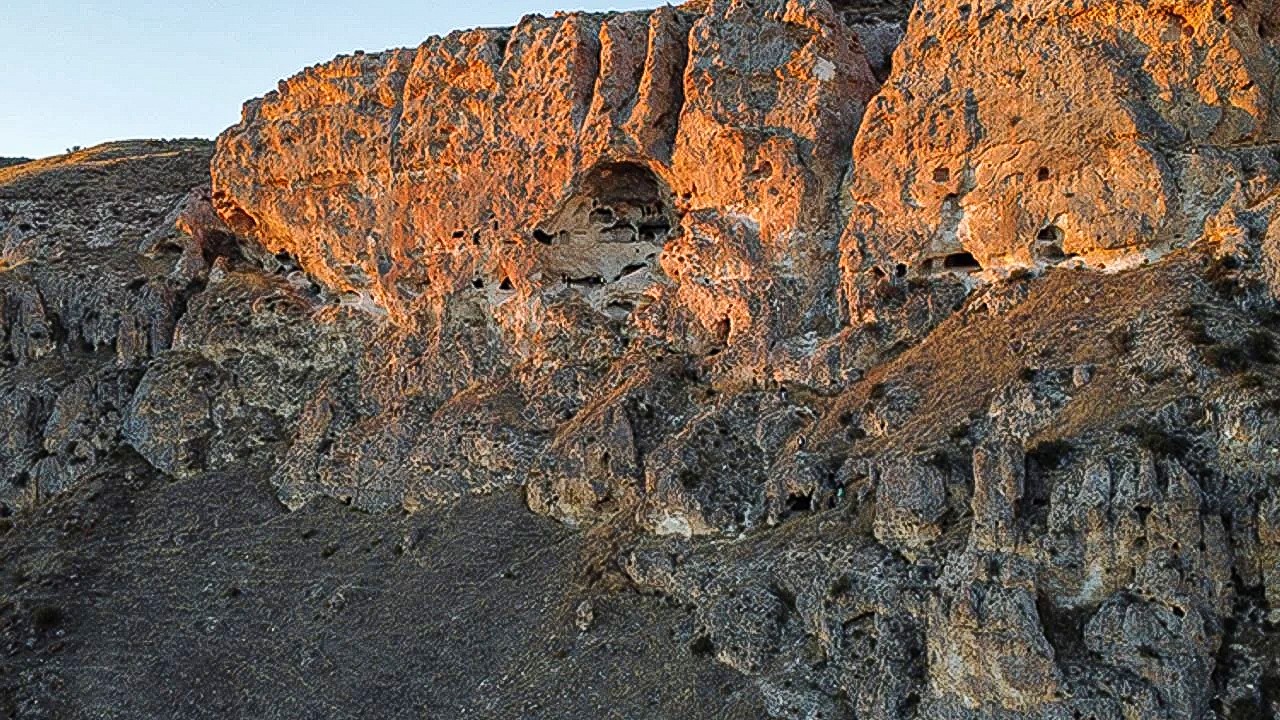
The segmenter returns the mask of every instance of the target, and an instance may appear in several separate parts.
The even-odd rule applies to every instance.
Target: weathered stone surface
[[[244,121],[223,136],[214,166],[215,200],[231,227],[291,255],[334,290],[367,295],[373,304],[408,322],[414,308],[434,307],[477,284],[518,351],[546,320],[540,306],[603,284],[609,295],[591,304],[627,315],[672,283],[679,300],[709,332],[727,316],[795,333],[813,302],[829,307],[833,282],[832,230],[837,224],[836,199],[854,132],[876,84],[854,33],[825,2],[720,0],[639,14],[530,17],[512,30],[470,31],[428,41],[416,50],[340,58],[282,83],[278,92],[246,105]],[[743,242],[742,269],[730,274],[715,266],[723,257],[705,243]],[[676,232],[695,240],[655,259],[682,216],[708,216],[709,221]],[[767,289],[781,297],[771,318],[742,295]]]
[[[1205,221],[1227,203],[1238,171],[1220,150],[1269,143],[1276,139],[1275,85],[1278,57],[1271,34],[1272,3],[1080,2],[1029,2],[921,2],[895,57],[895,71],[870,106],[854,147],[853,213],[843,241],[846,287],[855,314],[868,312],[864,277],[874,268],[891,272],[901,262],[912,277],[945,274],[998,275],[1019,268],[1082,263],[1095,268],[1129,268],[1199,239]]]

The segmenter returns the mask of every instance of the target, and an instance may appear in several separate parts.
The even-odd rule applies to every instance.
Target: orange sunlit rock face
[[[1095,268],[1130,266],[1197,239],[1199,225],[1220,206],[1235,169],[1227,148],[1274,142],[1280,122],[1275,106],[1276,60],[1265,3],[1191,2],[1028,2],[922,2],[895,57],[895,72],[871,105],[854,147],[853,218],[843,243],[847,264],[846,288],[857,297],[861,274],[873,265],[906,263],[912,274],[939,271],[948,255],[967,252],[985,269],[1033,267],[1075,258]]]
[[[519,300],[502,320],[519,336],[529,332],[538,299],[566,280],[613,284],[622,269],[639,264],[644,278],[665,277],[709,329],[728,311],[746,321],[771,322],[749,306],[749,294],[775,276],[820,277],[831,263],[831,239],[839,221],[837,197],[856,127],[876,84],[856,36],[825,3],[780,3],[764,13],[748,2],[717,2],[637,13],[529,18],[513,29],[467,31],[428,41],[416,50],[340,58],[283,82],[278,92],[246,106],[244,121],[221,138],[214,170],[218,207],[227,220],[274,251],[286,251],[335,291],[362,295],[401,322],[478,283],[486,292],[513,293]],[[651,184],[648,200],[658,207],[647,238],[610,238],[618,257],[588,257],[599,233],[583,204],[599,204],[609,182]],[[720,275],[714,289],[688,287],[719,252],[691,238],[709,233],[715,238],[744,236],[753,248],[749,273]],[[636,305],[662,289],[634,281],[621,299],[598,292],[597,307]],[[669,237],[682,236],[679,253],[660,253]],[[599,227],[625,223],[599,214]]]

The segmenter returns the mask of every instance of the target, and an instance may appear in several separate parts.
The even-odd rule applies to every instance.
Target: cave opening
[[[951,270],[960,270],[968,272],[974,272],[981,271],[982,267],[978,260],[970,253],[961,251],[947,255],[943,260],[943,268]]]
[[[599,311],[615,319],[645,305],[645,291],[655,280],[654,273],[660,272],[657,260],[677,221],[670,189],[654,170],[640,163],[624,161],[610,161],[597,164],[579,177],[576,190],[564,203],[556,215],[538,224],[531,232],[533,240],[542,246],[536,251],[542,276],[563,279],[563,287],[573,290]]]
[[[1045,226],[1038,232],[1033,250],[1033,256],[1037,261],[1051,263],[1061,262],[1071,257],[1063,250],[1064,231],[1054,223]]]

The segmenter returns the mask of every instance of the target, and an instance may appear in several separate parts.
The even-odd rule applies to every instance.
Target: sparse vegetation
[[[1243,293],[1243,288],[1239,281],[1238,272],[1241,267],[1241,261],[1233,255],[1223,255],[1211,260],[1205,272],[1206,280],[1216,293],[1224,297],[1235,297]]]
[[[1204,351],[1205,361],[1220,371],[1227,374],[1237,374],[1245,372],[1249,367],[1249,359],[1247,355],[1241,348],[1233,346],[1213,346]]]
[[[1192,449],[1192,444],[1187,438],[1170,432],[1153,424],[1144,423],[1137,425],[1127,425],[1121,428],[1121,432],[1136,439],[1140,446],[1159,456],[1179,458],[1185,456]]]
[[[1263,331],[1255,330],[1248,335],[1244,342],[1243,351],[1251,361],[1264,364],[1276,364],[1280,359],[1277,355],[1276,342],[1271,335]]]
[[[31,261],[30,254],[17,247],[11,247],[0,251],[0,272],[4,272],[12,270],[27,264]]]
[[[1112,330],[1107,336],[1107,341],[1117,356],[1124,356],[1129,354],[1134,350],[1135,337],[1134,332],[1128,326],[1123,326]]]

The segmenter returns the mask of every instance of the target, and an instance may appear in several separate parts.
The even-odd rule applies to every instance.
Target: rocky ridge
[[[274,619],[297,641],[329,632],[338,657],[388,642],[373,609],[394,613],[415,577],[466,582],[467,606],[426,612],[421,628],[458,622],[483,639],[459,667],[425,659],[397,682],[418,705],[391,706],[391,715],[468,711],[481,716],[876,718],[1245,718],[1274,716],[1280,705],[1280,507],[1277,196],[1277,4],[1170,0],[866,3],[817,0],[702,0],[648,12],[528,17],[515,28],[458,32],[412,49],[346,56],[302,72],[259,100],[211,148],[192,143],[109,146],[0,171],[3,325],[1,499],[10,518],[2,555],[31,570],[9,581],[0,624],[16,642],[4,678],[23,717],[101,714],[57,687],[100,688],[102,680],[76,663],[114,636],[85,622],[137,623],[128,599],[146,594],[126,563],[109,562],[118,617],[89,606],[48,609],[69,582],[107,588],[100,551],[145,533],[200,533],[170,523],[219,502],[238,509],[279,555],[198,546],[210,569],[187,570],[147,553],[180,587],[234,583],[237,595],[200,603],[207,617],[244,623],[246,607],[317,570],[265,527],[313,522],[325,533],[355,533],[374,558],[388,533],[406,532],[379,561],[345,560],[342,574],[378,566],[365,591],[317,590],[313,619]],[[499,522],[551,556],[528,581],[541,600],[493,582],[513,570],[466,539]],[[222,711],[273,706],[282,718],[311,707],[296,691],[314,672],[291,656],[272,656],[299,679],[264,682]],[[486,674],[485,646],[519,658],[551,652],[560,662]],[[597,670],[603,690],[574,699],[555,676]],[[504,604],[521,631],[502,640],[478,629]],[[149,508],[122,522],[95,508],[103,496]],[[214,693],[236,682],[185,678],[184,687]],[[254,659],[226,643],[215,666]],[[643,625],[642,651],[615,646]],[[458,690],[448,697],[414,691],[434,682]],[[663,671],[664,658],[679,658],[685,681]],[[243,603],[244,575],[265,577]],[[492,693],[463,690],[468,672]],[[424,533],[447,549],[424,553]]]

